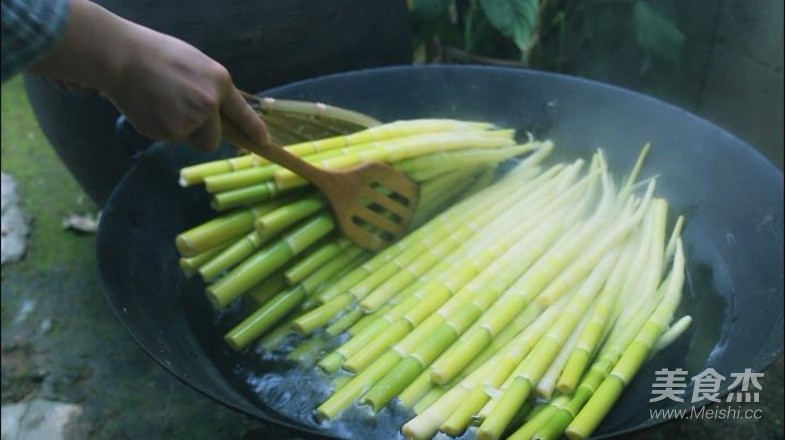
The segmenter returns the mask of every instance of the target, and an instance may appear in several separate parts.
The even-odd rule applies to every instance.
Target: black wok
[[[270,96],[320,101],[360,111],[384,121],[406,118],[439,117],[485,120],[507,127],[524,128],[555,141],[558,159],[588,156],[597,146],[606,149],[612,170],[627,171],[644,142],[651,141],[654,147],[643,174],[661,173],[658,192],[670,200],[674,212],[687,215],[684,238],[690,262],[689,281],[681,311],[693,315],[693,326],[680,340],[647,363],[596,434],[602,436],[628,432],[663,422],[649,418],[649,408],[689,406],[667,400],[654,404],[649,403],[655,369],[684,367],[692,377],[710,367],[726,377],[749,368],[759,373],[783,354],[783,174],[754,148],[716,126],[681,109],[629,91],[581,79],[531,71],[496,68],[442,66],[389,68],[341,74],[292,84],[264,93]],[[394,413],[391,424],[375,424],[358,416],[344,424],[319,425],[309,413],[316,402],[300,399],[308,392],[274,386],[277,373],[287,368],[261,360],[255,355],[233,354],[220,339],[228,318],[214,315],[198,280],[183,278],[178,267],[174,236],[210,216],[207,199],[200,188],[184,190],[177,185],[177,172],[182,166],[209,159],[185,146],[156,144],[145,151],[111,196],[103,213],[97,243],[99,271],[110,305],[140,345],[167,370],[198,390],[224,404],[255,417],[311,435],[370,438],[370,428],[375,438],[391,438],[402,415]],[[267,385],[261,387],[258,377],[268,377]],[[296,380],[306,381],[309,376],[297,376]]]

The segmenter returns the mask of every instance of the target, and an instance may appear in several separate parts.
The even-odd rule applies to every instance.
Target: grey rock
[[[80,406],[73,404],[37,399],[34,399],[17,403],[2,405],[2,440],[69,440],[69,430],[76,422],[82,411]]]
[[[26,250],[26,242],[31,230],[30,223],[30,219],[21,209],[19,205],[19,195],[18,186],[15,180],[9,175],[4,172],[2,174],[2,237],[1,264],[16,262],[22,259]]]

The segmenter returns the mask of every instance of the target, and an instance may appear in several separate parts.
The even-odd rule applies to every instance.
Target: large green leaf
[[[680,62],[681,54],[685,38],[684,34],[680,31],[674,22],[654,9],[643,1],[636,1],[634,11],[636,26],[636,36],[638,44],[648,53],[655,57],[678,66]]]
[[[504,35],[512,38],[518,48],[524,51],[528,50],[530,44],[536,30],[539,3],[538,0],[481,0],[482,7],[491,23]]]

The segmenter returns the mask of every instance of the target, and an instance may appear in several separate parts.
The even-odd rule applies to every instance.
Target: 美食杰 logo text
[[[763,414],[761,409],[741,407],[740,403],[759,403],[759,391],[763,391],[758,379],[763,377],[764,373],[754,373],[750,368],[738,373],[731,373],[729,377],[723,376],[711,367],[687,380],[689,372],[679,368],[674,370],[662,369],[655,372],[655,380],[652,386],[652,396],[648,401],[652,403],[667,400],[681,403],[685,402],[694,403],[723,403],[727,405],[704,406],[675,409],[650,409],[650,415],[652,419],[713,419],[721,420],[740,419],[760,419]],[[725,396],[720,398],[720,392],[725,381],[731,382],[727,389],[732,390]],[[689,383],[693,384],[691,392],[687,394],[687,389]]]

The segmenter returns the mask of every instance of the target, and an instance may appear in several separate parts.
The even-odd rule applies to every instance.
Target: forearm
[[[85,87],[103,91],[111,87],[113,82],[121,78],[128,62],[128,54],[133,53],[134,33],[145,31],[141,27],[117,16],[88,0],[69,0],[70,18],[62,38],[53,49],[35,62],[28,70],[31,73],[69,82]]]

